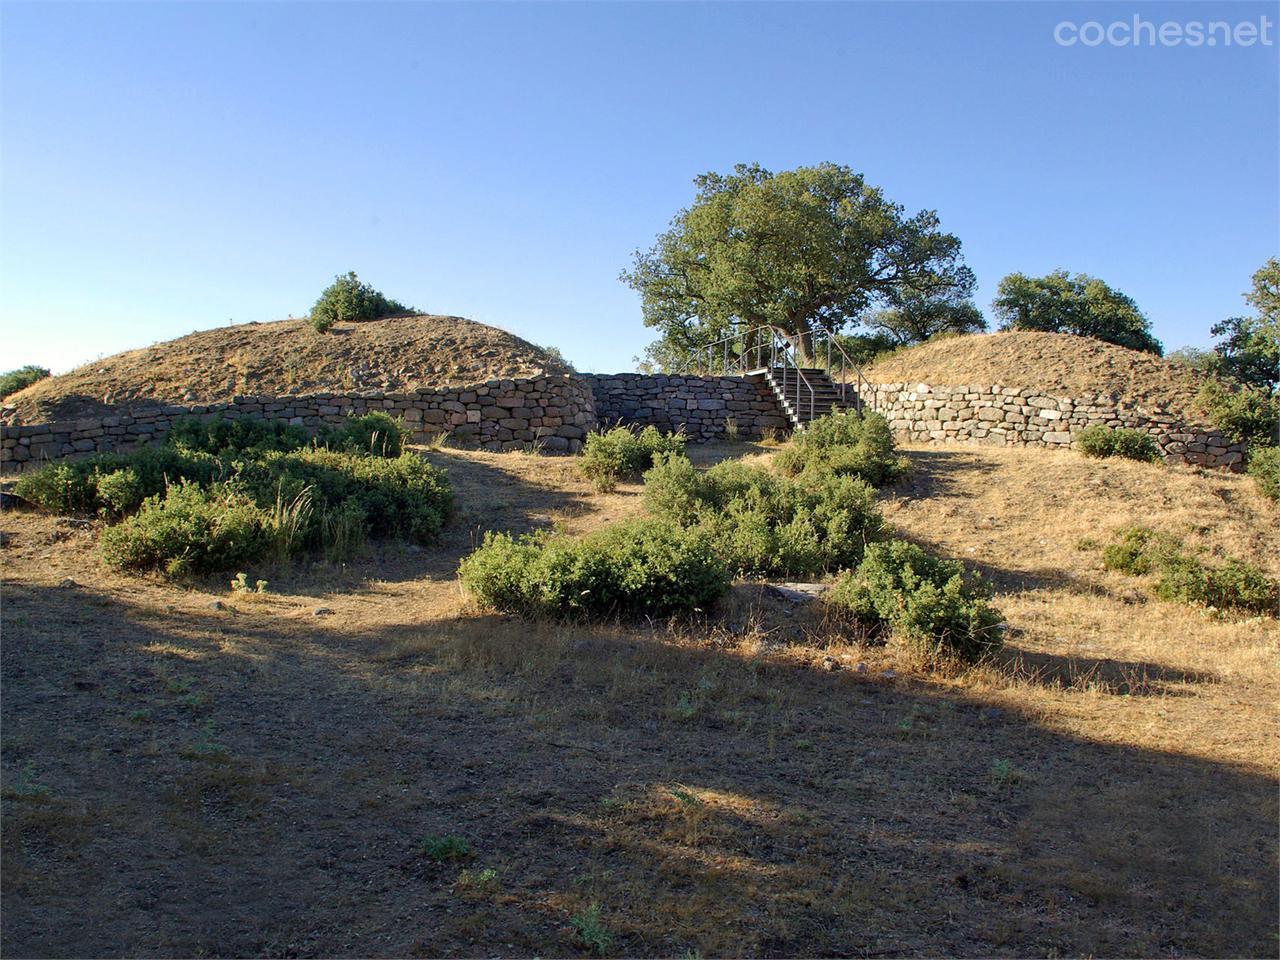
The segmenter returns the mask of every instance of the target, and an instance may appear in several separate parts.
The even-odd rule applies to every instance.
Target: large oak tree
[[[1069,275],[1066,270],[1057,270],[1043,277],[1029,277],[1020,273],[1010,274],[1001,280],[992,307],[1004,330],[1025,330],[1066,333],[1094,338],[1137,350],[1162,354],[1162,345],[1151,333],[1151,323],[1131,298],[1097,278],[1084,274]]]
[[[848,167],[827,163],[773,174],[759,165],[738,165],[729,176],[710,172],[694,179],[698,191],[691,206],[679,212],[649,250],[636,252],[634,267],[621,278],[641,294],[644,323],[661,331],[661,338],[650,350],[650,357],[666,367],[682,359],[690,349],[749,326],[769,324],[784,330],[802,349],[807,334],[819,329],[835,331],[858,321],[874,308],[900,309],[904,303],[950,302],[967,297],[975,284],[972,272],[963,265],[960,240],[942,231],[935,211],[922,211],[911,216]]]

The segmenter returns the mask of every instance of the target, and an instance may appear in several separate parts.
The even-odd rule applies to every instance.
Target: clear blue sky
[[[1064,268],[1096,274],[1137,299],[1167,347],[1208,344],[1212,322],[1241,311],[1251,272],[1279,251],[1277,33],[1269,47],[1058,47],[1052,37],[1058,21],[1280,19],[1278,4],[1021,4],[245,4],[4,4],[0,9],[2,103],[0,263],[3,369],[32,361],[61,370],[106,354],[223,323],[303,315],[334,273],[353,269],[386,293],[431,311],[465,315],[559,347],[584,370],[626,370],[653,335],[640,324],[638,299],[616,276],[692,196],[692,176],[755,160],[774,170],[826,160],[850,165],[909,209],[936,208],[978,275],[984,311],[1002,275]]]

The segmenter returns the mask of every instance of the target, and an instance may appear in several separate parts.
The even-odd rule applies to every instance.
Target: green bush
[[[322,429],[317,439],[318,444],[334,449],[392,458],[400,456],[408,440],[401,421],[383,412],[372,412],[358,417],[349,417],[341,426]]]
[[[1118,541],[1103,548],[1103,562],[1106,569],[1119,571],[1135,576],[1145,575],[1160,567],[1181,552],[1182,544],[1175,536],[1141,526],[1131,526],[1118,532]]]
[[[811,421],[804,430],[794,434],[790,444],[778,453],[774,461],[782,473],[792,476],[825,472],[856,476],[877,487],[897,481],[906,473],[907,461],[897,456],[893,438],[887,419],[872,411],[861,415],[853,411],[833,413]]]
[[[263,420],[244,417],[227,417],[217,416],[206,420],[184,418],[176,422],[166,436],[166,444],[188,451],[208,453],[216,455],[264,453],[270,451],[288,451],[307,446],[311,441],[307,431],[302,427],[279,420]]]
[[[1265,496],[1273,500],[1280,500],[1280,447],[1249,448],[1248,459],[1248,472],[1253,477],[1259,491]]]
[[[664,435],[651,425],[638,432],[628,427],[619,426],[608,430],[592,432],[587,437],[579,463],[579,470],[602,492],[612,490],[619,480],[635,478],[652,465],[656,454],[684,453],[686,438],[682,431]]]
[[[1280,584],[1257,566],[1231,557],[1218,567],[1207,566],[1198,558],[1186,552],[1181,541],[1172,535],[1139,525],[1119,531],[1118,540],[1103,549],[1104,567],[1136,576],[1155,575],[1154,592],[1162,599],[1203,605],[1222,610],[1235,610],[1276,615],[1280,604]]]
[[[218,459],[206,453],[182,450],[168,446],[149,446],[128,454],[103,454],[73,462],[53,464],[22,475],[15,485],[15,493],[48,511],[63,514],[99,514],[109,519],[115,519],[137,510],[144,498],[164,493],[169,481],[189,480],[205,486],[228,471]]]
[[[168,441],[126,454],[106,454],[76,462],[51,465],[21,477],[14,491],[45,509],[62,513],[95,513],[111,521],[146,513],[146,518],[130,528],[130,543],[148,543],[142,533],[153,528],[175,537],[173,530],[193,530],[216,506],[249,501],[267,517],[273,533],[272,554],[283,558],[316,551],[335,561],[351,558],[368,537],[433,542],[452,510],[452,494],[446,475],[413,453],[390,454],[403,444],[397,423],[384,415],[375,413],[329,431],[324,439],[340,449],[312,445],[307,437],[282,424],[247,421],[189,422],[171,433]],[[195,563],[150,563],[152,567],[175,573],[208,570],[211,558]],[[208,491],[210,503],[196,511],[188,488]],[[177,486],[185,491],[173,506],[164,506]]]
[[[1081,432],[1076,441],[1079,448],[1085,455],[1097,458],[1116,456],[1143,462],[1162,462],[1162,455],[1159,445],[1152,436],[1142,430],[1126,428],[1113,429],[1102,425],[1094,425]]]
[[[966,579],[962,563],[937,558],[914,544],[899,539],[868,545],[865,557],[856,570],[843,573],[828,596],[830,605],[864,623],[888,631],[930,663],[951,660],[975,662],[1002,646],[1001,614],[989,604],[990,590],[979,578]]]
[[[169,488],[165,496],[148,498],[136,514],[103,531],[101,542],[102,556],[108,564],[126,570],[158,570],[173,577],[233,569],[262,559],[271,547],[273,532],[270,516],[250,499],[229,488],[219,487],[204,489],[193,483],[179,483]]]
[[[1246,386],[1229,386],[1216,379],[1210,379],[1201,388],[1197,395],[1197,405],[1210,419],[1214,426],[1233,442],[1247,442],[1252,450],[1276,445],[1278,424],[1280,426],[1280,396],[1260,387]]]
[[[371,320],[398,314],[413,313],[413,309],[397,301],[390,299],[359,280],[355,272],[349,272],[345,275],[338,275],[330,286],[324,290],[312,309],[310,319],[312,326],[321,333],[329,331],[337,322]]]
[[[607,527],[580,538],[544,534],[515,538],[503,533],[487,533],[483,545],[462,561],[458,572],[465,588],[487,607],[524,616],[574,620],[612,618],[659,617],[705,609],[729,588],[729,574],[712,541],[701,531],[646,517]]]
[[[701,473],[682,455],[659,456],[655,465],[645,475],[645,500],[651,513],[706,532],[732,571],[744,576],[812,576],[858,563],[867,544],[883,536],[883,520],[873,502],[873,489],[857,476],[818,472],[795,478],[781,477],[761,467],[752,467],[735,460],[723,462]]]
[[[0,374],[0,400],[38,381],[50,376],[50,371],[46,368],[33,365],[29,365],[5,372]]]

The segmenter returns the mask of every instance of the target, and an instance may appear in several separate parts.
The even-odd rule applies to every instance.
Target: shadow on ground
[[[8,584],[3,611],[3,949],[7,955],[560,955],[590,952],[580,934],[597,906],[602,952],[623,955],[1145,954],[1274,955],[1277,807],[1275,778],[1203,759],[1083,740],[928,680],[823,670],[746,646],[699,644],[656,628],[568,629],[493,616],[398,624],[372,634],[329,623],[253,622],[140,608],[126,597]],[[465,837],[468,854],[436,864],[420,851],[425,835]]]

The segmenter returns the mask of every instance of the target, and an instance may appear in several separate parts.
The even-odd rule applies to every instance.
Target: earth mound
[[[237,396],[281,396],[332,393],[396,392],[480,383],[489,380],[567,373],[565,366],[539,347],[495,327],[452,316],[413,315],[338,324],[324,335],[315,331],[305,319],[237,325],[196,332],[180,338],[98,360],[61,375],[45,379],[4,399],[3,420],[8,423],[30,423],[98,417],[163,404],[225,403]]]
[[[1034,389],[1047,395],[1078,397],[1101,395],[1118,404],[1150,410],[1157,409],[1191,417],[1196,414],[1195,398],[1204,377],[1188,368],[1156,356],[1094,339],[1067,334],[1011,331],[989,334],[946,337],[896,352],[870,365],[863,373],[872,383],[925,383],[936,386],[981,385]]]

